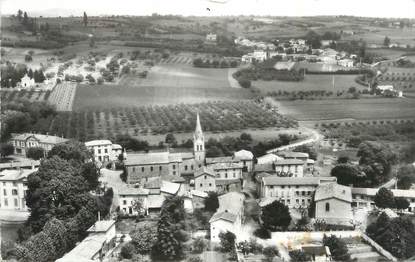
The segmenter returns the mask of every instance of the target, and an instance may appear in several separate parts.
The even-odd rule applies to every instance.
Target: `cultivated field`
[[[395,119],[411,119],[415,118],[415,100],[410,98],[375,98],[371,99],[359,99],[337,100],[332,100],[284,101],[278,101],[279,108],[279,112],[284,115],[289,116],[300,121],[306,121],[343,120],[347,121],[358,120]]]
[[[251,90],[231,88],[228,71],[233,69],[222,69],[196,68],[190,65],[190,58],[182,56],[178,56],[167,60],[151,68],[146,78],[140,78],[137,76],[125,76],[120,80],[118,85],[80,85],[77,90],[77,94],[75,98],[74,110],[106,108],[129,106],[152,105],[163,105],[183,103],[197,103],[209,101],[225,100],[225,101],[245,99],[249,99],[253,97]]]
[[[274,109],[265,107],[265,105],[251,101],[229,101],[227,102],[213,102],[194,104],[184,104],[164,106],[145,106],[110,108],[109,107],[94,111],[90,110],[87,111],[60,113],[52,122],[49,130],[51,134],[56,134],[71,138],[76,138],[82,141],[100,138],[113,138],[118,134],[123,134],[128,133],[134,136],[156,135],[169,133],[192,132],[194,129],[196,111],[200,113],[204,131],[219,132],[260,128],[279,128],[283,129],[297,126],[295,121],[288,119],[277,113]]]
[[[44,91],[26,90],[16,91],[18,90],[8,91],[3,91],[3,90],[0,92],[1,96],[1,102],[6,101],[8,102],[19,99],[26,99],[34,102],[37,101],[43,101],[47,100],[51,93],[51,91]]]
[[[78,84],[74,83],[64,82],[66,83],[57,84],[54,88],[48,100],[50,103],[56,106],[57,111],[72,111],[73,102],[75,97],[77,85]]]
[[[263,94],[267,94],[268,92],[281,91],[285,91],[289,92],[296,91],[332,91],[332,92],[348,90],[351,85],[359,89],[365,89],[367,88],[360,85],[355,82],[356,75],[314,75],[310,74],[306,75],[304,80],[299,82],[289,81],[253,81],[253,86],[259,89]],[[334,87],[333,84],[333,78],[334,80]]]

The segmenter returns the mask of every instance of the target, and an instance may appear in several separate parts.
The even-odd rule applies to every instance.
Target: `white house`
[[[216,190],[216,176],[215,171],[211,168],[202,167],[202,168],[196,171],[194,175],[194,184],[195,190],[200,191],[207,192],[211,192],[209,191],[215,192]]]
[[[230,192],[219,197],[219,207],[216,212],[209,221],[210,225],[211,235],[211,242],[220,242],[219,233],[229,231],[235,234],[239,231],[241,227],[243,222],[244,208],[244,202],[245,198],[244,194],[235,192]]]
[[[141,188],[137,188],[129,186],[123,186],[118,189],[118,198],[120,211],[125,215],[135,216],[139,214],[148,215],[148,202],[149,189]],[[139,210],[135,209],[139,206],[136,204],[137,200],[140,204],[142,208]]]
[[[86,142],[85,141],[85,145],[89,151],[90,150],[93,154],[94,158],[95,161],[104,162],[108,162],[113,160],[114,159],[113,154],[113,149],[112,151],[113,146],[112,142],[108,140],[94,140]]]
[[[272,153],[270,153],[265,155],[264,155],[257,158],[257,164],[260,165],[273,163],[280,160],[282,160],[285,158],[276,155]]]
[[[279,160],[275,162],[274,161],[275,169],[276,173],[281,176],[299,177],[303,177],[304,175],[304,171],[305,161],[298,159],[282,159],[284,160]]]
[[[39,169],[22,169],[4,170],[0,172],[0,210],[13,210],[26,211],[29,209],[26,205],[25,197],[27,192],[27,177],[37,171]]]
[[[279,200],[290,208],[306,207],[311,203],[313,195],[319,185],[324,183],[337,181],[335,177],[280,177],[276,175],[262,177],[260,185],[258,188],[258,192],[261,199],[261,206],[267,205],[275,200]]]
[[[215,34],[210,33],[206,35],[206,41],[211,42],[216,42],[217,40],[217,35]]]
[[[239,162],[237,163],[218,163],[208,166],[215,172],[217,180],[218,179],[241,179],[242,177],[243,164]]]
[[[340,59],[342,60],[338,60],[337,63],[339,65],[345,67],[353,67],[354,65],[354,61],[351,59]]]
[[[31,78],[26,74],[21,78],[20,85],[23,88],[30,88],[35,86],[35,82],[34,78]]]
[[[233,158],[243,163],[243,169],[249,172],[251,172],[253,168],[253,166],[254,156],[252,152],[245,150],[239,150],[241,151],[234,152]]]

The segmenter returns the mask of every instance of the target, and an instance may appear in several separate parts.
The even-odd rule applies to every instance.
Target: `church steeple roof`
[[[199,114],[197,111],[196,121],[195,136],[195,137],[199,137],[203,136],[203,132],[201,127]]]

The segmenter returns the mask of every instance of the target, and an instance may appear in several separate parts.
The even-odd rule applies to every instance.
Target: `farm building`
[[[217,35],[215,34],[210,33],[206,35],[206,41],[211,42],[216,42],[217,40]]]
[[[35,86],[35,82],[34,78],[31,78],[26,74],[21,78],[20,85],[23,88],[30,88]]]
[[[11,142],[13,145],[15,150],[14,154],[26,155],[28,149],[31,148],[39,147],[44,149],[45,153],[49,152],[55,145],[68,141],[68,139],[55,136],[39,134],[25,133],[21,134],[12,134]]]

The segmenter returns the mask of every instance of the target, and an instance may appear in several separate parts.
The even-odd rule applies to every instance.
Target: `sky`
[[[237,15],[262,15],[287,16],[343,15],[363,16],[372,17],[407,18],[415,18],[415,0],[117,0],[119,1],[111,0],[0,0],[1,14],[14,14],[19,9],[27,11],[29,15],[36,16],[40,15],[49,16],[65,16],[72,15],[79,16],[85,11],[90,15],[151,15],[152,13],[206,16]]]

